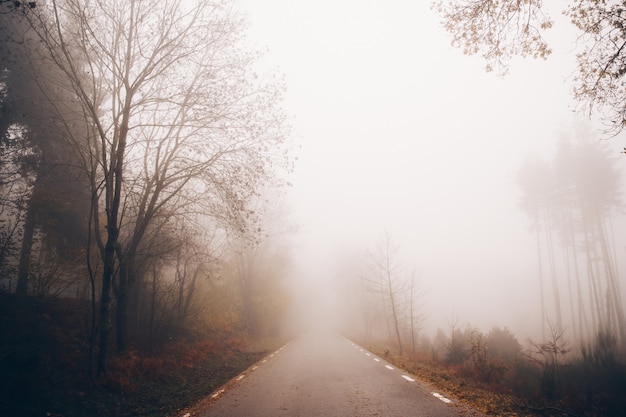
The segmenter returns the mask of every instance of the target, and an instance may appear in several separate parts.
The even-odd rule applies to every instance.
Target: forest
[[[343,258],[333,277],[315,277],[311,280],[333,285],[317,292],[297,287],[298,225],[292,223],[284,200],[296,162],[294,136],[284,105],[287,85],[284,77],[260,65],[264,54],[247,43],[248,22],[232,1],[62,0],[0,1],[0,414],[33,416],[130,415],[171,416],[210,393],[284,343],[304,324],[329,325],[382,358],[492,415],[623,416],[626,409],[626,327],[620,241],[623,218],[623,155],[614,155],[594,131],[577,129],[562,135],[551,157],[529,155],[514,175],[521,211],[533,238],[536,267],[524,278],[528,287],[538,289],[528,304],[528,320],[538,329],[531,339],[520,339],[516,329],[497,324],[490,328],[477,327],[452,310],[448,318],[430,316],[428,283],[438,278],[406,265],[394,233],[387,232],[353,258]],[[529,1],[510,9],[466,8],[455,2],[436,6],[455,45],[486,59],[488,70],[506,70],[507,60],[516,55],[546,58],[551,50],[537,34],[553,25],[540,11],[542,2]],[[580,64],[584,81],[574,92],[584,105],[609,107],[609,134],[618,134],[626,125],[619,95],[624,68],[598,76],[589,60]],[[537,24],[509,38],[496,36],[488,27],[527,20]],[[580,1],[580,13],[570,12],[576,26],[583,28],[592,14]],[[623,63],[619,54],[600,50],[603,59]],[[467,298],[489,295],[489,289],[477,286]],[[430,334],[427,322],[446,323]],[[400,194],[415,191],[403,182]],[[358,148],[343,156],[356,159]],[[323,209],[342,211],[339,205]],[[432,183],[439,177],[424,175]],[[505,1],[490,2],[502,8]]]
[[[514,329],[499,325],[495,317],[490,328],[480,328],[463,319],[462,312],[452,313],[434,333],[423,330],[429,318],[428,293],[429,278],[415,268],[408,268],[401,255],[400,247],[389,232],[383,233],[373,247],[354,259],[350,267],[353,273],[341,281],[351,320],[344,331],[376,353],[423,378],[445,386],[458,396],[473,396],[488,414],[519,413],[514,415],[530,415],[534,412],[552,415],[588,415],[619,416],[626,410],[623,393],[626,383],[623,294],[621,289],[615,233],[617,224],[623,219],[621,195],[620,156],[612,155],[601,141],[588,139],[594,135],[588,131],[578,131],[561,139],[551,161],[532,155],[519,167],[516,180],[520,193],[519,209],[528,215],[529,232],[536,236],[536,273],[528,279],[536,280],[536,303],[527,307],[539,309],[536,335],[521,340]],[[469,379],[472,388],[462,389]]]
[[[289,233],[285,224],[276,222],[280,190],[292,162],[288,152],[288,128],[280,106],[283,84],[273,74],[256,74],[254,64],[259,55],[243,43],[245,22],[228,1],[205,2],[192,6],[182,1],[150,2],[133,1],[93,2],[76,1],[24,3],[0,2],[0,288],[3,298],[3,386],[1,403],[10,404],[13,395],[11,375],[22,374],[23,386],[36,385],[37,373],[64,371],[46,362],[56,359],[37,339],[59,350],[54,333],[76,354],[59,354],[56,360],[73,362],[67,373],[81,376],[85,388],[108,378],[118,385],[125,383],[113,359],[160,352],[172,343],[198,345],[212,341],[241,347],[246,339],[276,338],[288,296],[281,283],[290,254],[274,236]],[[52,320],[54,299],[67,307],[63,314],[76,316],[66,329],[54,320],[50,326],[40,323],[41,315]],[[33,373],[12,368],[30,364]],[[27,327],[15,330],[18,322]]]

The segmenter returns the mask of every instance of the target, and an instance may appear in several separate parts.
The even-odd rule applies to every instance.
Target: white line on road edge
[[[431,394],[434,396],[445,403],[449,404],[449,403],[453,402],[442,395],[438,393],[434,392]]]
[[[402,379],[403,378],[408,381],[410,382],[414,382],[416,381],[412,378],[406,375],[402,375]]]
[[[215,392],[212,396],[212,398],[216,398],[222,394],[225,390],[223,389],[218,390],[216,393]]]
[[[371,356],[371,354],[370,353],[366,353],[366,356]]]
[[[390,365],[385,365],[386,368],[390,370],[391,370],[395,369]]]
[[[241,380],[246,376],[242,374],[243,375],[239,375],[236,379],[236,381],[240,381]]]
[[[380,362],[380,359],[376,358],[374,358],[374,361],[379,362]]]
[[[250,369],[253,371],[254,371],[260,367],[257,365],[254,366]]]

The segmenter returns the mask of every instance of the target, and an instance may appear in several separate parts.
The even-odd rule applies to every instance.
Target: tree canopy
[[[612,134],[620,133],[626,126],[626,20],[626,4],[618,1],[575,0],[568,2],[563,12],[579,32],[577,40],[581,49],[577,54],[577,71],[572,90],[575,98],[588,113],[598,113],[607,126],[607,131]],[[546,31],[553,28],[555,22],[548,14],[542,0],[455,0],[437,2],[435,8],[442,16],[445,29],[452,35],[452,45],[461,48],[467,54],[480,54],[486,61],[487,71],[496,70],[505,74],[508,70],[508,63],[513,56],[548,58],[552,51],[544,36]]]

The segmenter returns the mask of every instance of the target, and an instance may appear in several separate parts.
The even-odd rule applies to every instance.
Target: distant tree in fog
[[[420,278],[420,277],[414,270],[408,280],[408,293],[407,298],[409,327],[410,328],[412,355],[414,360],[416,359],[417,343],[418,336],[425,317],[422,307],[424,292]]]
[[[542,279],[543,270],[542,253],[547,252],[554,293],[559,291],[558,275],[564,276],[569,300],[571,330],[576,341],[587,340],[599,332],[607,330],[619,336],[620,340],[626,341],[626,323],[619,286],[613,242],[612,215],[621,204],[618,198],[619,186],[619,177],[614,160],[600,142],[591,142],[584,135],[573,140],[565,138],[560,142],[553,163],[527,161],[519,171],[518,182],[522,191],[522,207],[532,220],[537,239],[542,310],[542,329],[548,321],[548,316],[545,312]],[[555,261],[553,232],[559,237],[558,242],[563,250],[563,265]],[[565,328],[558,314],[554,326],[559,332]],[[539,238],[541,229],[546,237],[543,246]],[[555,305],[560,313],[560,298],[555,298]]]
[[[522,192],[522,197],[520,203],[520,207],[530,216],[532,224],[531,227],[535,234],[536,238],[536,242],[538,265],[539,291],[540,301],[541,324],[542,334],[545,334],[545,324],[547,316],[545,294],[544,290],[545,286],[543,272],[543,267],[542,232],[549,236],[550,231],[546,226],[551,195],[551,183],[552,177],[549,165],[544,160],[536,158],[527,158],[522,165],[518,172],[517,178],[517,182]]]
[[[558,205],[561,214],[565,208],[574,218],[570,221],[562,221],[569,216],[559,215],[559,225],[562,235],[574,234],[578,236],[572,244],[581,248],[585,258],[588,284],[587,289],[593,333],[586,336],[592,337],[600,330],[608,330],[619,336],[622,342],[626,342],[626,324],[618,280],[612,234],[612,219],[616,208],[620,207],[619,193],[620,183],[615,158],[611,157],[607,148],[596,142],[576,138],[573,145],[568,151],[568,145],[562,145],[556,157],[557,161],[563,159],[559,166],[568,165],[575,168],[573,175],[562,176],[565,187],[560,187],[566,191],[559,193]],[[574,205],[574,209],[567,209],[571,201]],[[572,257],[571,262],[577,262],[579,257]],[[578,307],[584,312],[584,307],[581,302]],[[572,305],[577,302],[572,298]],[[585,292],[582,287],[580,293]]]
[[[486,336],[486,344],[489,358],[502,360],[508,362],[514,361],[521,352],[522,348],[518,340],[508,328],[493,327]]]
[[[373,252],[368,252],[367,256],[369,264],[369,268],[370,274],[366,277],[367,285],[371,286],[380,296],[385,311],[388,329],[391,337],[392,332],[397,344],[401,356],[403,352],[403,347],[401,333],[401,316],[402,312],[401,301],[401,294],[406,290],[406,283],[403,276],[403,272],[398,264],[397,253],[398,248],[395,246],[389,233],[385,232],[380,239]]]

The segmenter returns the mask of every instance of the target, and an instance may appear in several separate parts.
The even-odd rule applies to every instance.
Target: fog
[[[538,335],[541,324],[536,238],[529,217],[520,207],[521,192],[515,178],[524,161],[532,156],[553,160],[559,139],[582,133],[592,141],[602,141],[617,158],[625,143],[622,137],[602,139],[597,121],[577,112],[571,93],[576,50],[572,31],[556,9],[551,16],[558,20],[548,39],[554,51],[547,61],[514,59],[506,76],[484,72],[485,62],[453,48],[429,2],[401,1],[384,2],[355,0],[304,2],[283,0],[249,1],[240,5],[250,17],[249,37],[256,46],[268,49],[261,65],[283,73],[287,89],[285,104],[298,148],[286,202],[302,233],[293,241],[294,267],[288,284],[294,291],[295,306],[289,320],[340,325],[354,325],[348,281],[362,273],[364,254],[375,249],[382,236],[388,234],[397,250],[395,257],[400,276],[417,272],[423,292],[424,330],[433,332],[453,318],[486,331],[493,326],[509,327],[521,338]],[[614,223],[617,259],[622,259],[625,248],[617,219]],[[545,290],[548,317],[551,313],[548,283]],[[617,265],[624,274],[626,265]]]

